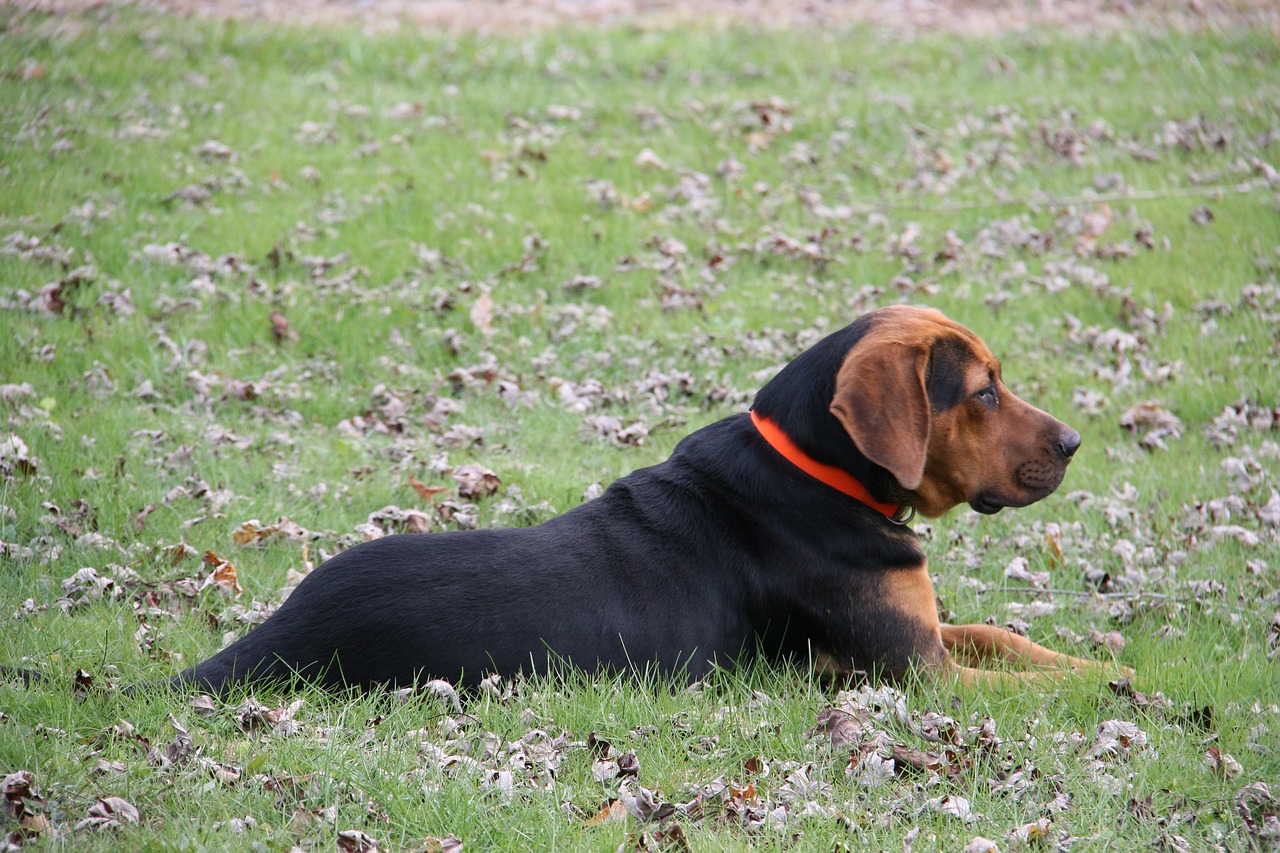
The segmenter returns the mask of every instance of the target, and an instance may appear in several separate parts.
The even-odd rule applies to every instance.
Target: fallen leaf
[[[1265,782],[1255,781],[1237,791],[1234,799],[1236,812],[1244,822],[1251,836],[1259,842],[1259,847],[1272,846],[1280,839],[1280,801],[1273,796]]]
[[[75,824],[74,830],[93,829],[99,830],[115,828],[125,824],[137,824],[139,820],[139,812],[135,806],[122,798],[112,796],[98,799],[89,809],[86,817]]]
[[[137,532],[141,533],[145,527],[146,521],[150,514],[158,508],[153,504],[148,504],[135,515],[133,521],[134,528]]]
[[[18,829],[8,835],[9,846],[5,849],[20,849],[24,840],[30,837],[41,835],[50,829],[50,822],[44,811],[46,801],[33,790],[34,776],[30,771],[20,770],[5,776],[0,784],[0,796],[4,797],[0,805],[0,814],[8,823],[17,825]]]
[[[470,314],[473,322],[482,334],[486,336],[493,332],[494,306],[492,298],[487,291],[482,291],[473,303]]]
[[[648,148],[643,148],[637,155],[634,162],[637,168],[659,171],[667,171],[669,167],[655,152]]]
[[[613,823],[625,821],[628,815],[628,810],[620,799],[615,799],[602,808],[598,813],[586,821],[587,826],[594,826],[606,823]]]
[[[832,745],[837,749],[857,743],[863,738],[865,718],[861,719],[846,711],[834,708],[826,708],[820,712],[815,727],[807,732],[808,737],[826,733]]]
[[[194,742],[191,736],[171,713],[168,718],[169,725],[175,730],[175,738],[165,749],[164,756],[166,764],[177,764],[186,760],[194,749]]]
[[[278,311],[272,311],[269,316],[269,320],[271,325],[271,332],[276,344],[280,345],[288,341],[298,341],[300,338],[299,334],[291,328],[290,323],[284,315]]]
[[[378,842],[370,836],[360,830],[351,829],[339,831],[337,838],[337,849],[343,853],[380,853]]]
[[[1202,226],[1211,224],[1215,218],[1213,211],[1206,205],[1202,205],[1193,210],[1189,218],[1192,222]]]
[[[1234,779],[1240,777],[1243,773],[1243,768],[1236,759],[1216,746],[1210,746],[1205,753],[1205,764],[1214,774],[1226,779]]]
[[[492,471],[478,464],[466,464],[453,469],[451,475],[458,485],[458,492],[461,497],[469,499],[476,499],[493,495],[498,491],[501,482],[498,476]]]
[[[692,849],[681,825],[675,822],[670,822],[656,829],[654,838],[658,845],[658,849],[662,851],[673,851],[677,853],[688,853]]]
[[[408,483],[418,494],[423,499],[429,501],[433,500],[434,496],[448,491],[447,487],[439,486],[428,486],[410,475],[408,478]]]
[[[211,586],[216,587],[222,594],[237,598],[242,594],[243,590],[239,583],[236,568],[211,551],[207,551],[203,558],[203,565],[211,571],[202,584],[202,589]]]
[[[1042,818],[1036,821],[1024,824],[1013,830],[1009,835],[1009,840],[1027,846],[1038,846],[1046,842],[1049,838],[1052,822],[1047,818]]]

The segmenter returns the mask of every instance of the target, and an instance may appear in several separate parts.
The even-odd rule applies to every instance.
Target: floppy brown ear
[[[839,370],[830,410],[840,421],[861,452],[871,461],[891,472],[903,488],[913,490],[919,487],[923,479],[930,429],[930,414],[925,382],[928,353],[927,349],[897,342],[863,342],[852,349]]]

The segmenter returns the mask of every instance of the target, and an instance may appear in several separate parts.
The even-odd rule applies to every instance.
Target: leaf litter
[[[198,525],[224,520],[229,533],[209,549],[172,536],[151,543],[102,521],[89,502],[46,501],[37,525],[0,512],[0,555],[53,562],[72,552],[83,566],[13,614],[31,620],[51,604],[74,620],[112,606],[138,619],[134,642],[150,658],[167,661],[165,626],[193,615],[226,632],[262,621],[311,567],[342,548],[389,533],[473,527],[554,513],[550,504],[525,501],[502,421],[548,406],[576,418],[582,441],[638,457],[667,431],[747,403],[752,388],[826,329],[776,319],[730,337],[695,330],[661,343],[622,331],[610,295],[639,281],[640,304],[666,317],[712,317],[733,294],[735,269],[772,270],[779,294],[798,293],[838,317],[899,298],[970,292],[997,312],[1042,295],[1101,303],[1107,311],[1046,317],[1042,331],[1074,382],[1074,414],[1111,429],[1105,451],[1120,464],[1182,452],[1199,438],[1223,452],[1191,495],[1177,496],[1160,520],[1147,485],[1066,494],[1083,522],[1010,522],[1011,552],[961,524],[941,529],[936,563],[964,567],[939,587],[943,598],[1004,593],[1003,625],[1027,633],[1071,610],[1089,629],[1055,629],[1062,641],[1119,653],[1141,631],[1175,642],[1192,615],[1258,631],[1266,656],[1280,658],[1280,614],[1273,587],[1280,507],[1275,478],[1280,402],[1257,392],[1203,412],[1176,400],[1194,365],[1164,354],[1170,327],[1192,321],[1207,340],[1234,317],[1280,318],[1275,259],[1256,260],[1256,283],[1211,294],[1190,308],[1134,291],[1123,266],[1142,254],[1174,251],[1169,237],[1131,206],[1138,196],[1109,158],[1117,150],[1133,161],[1210,167],[1187,178],[1194,187],[1234,182],[1244,193],[1276,190],[1273,149],[1226,117],[1171,116],[1134,135],[1070,110],[997,108],[936,128],[918,123],[878,172],[907,198],[962,199],[975,185],[1001,192],[1015,174],[1051,159],[1079,172],[1083,198],[942,229],[865,200],[812,172],[829,157],[858,147],[852,124],[810,137],[805,102],[767,94],[729,102],[633,107],[642,144],[612,154],[635,168],[638,180],[581,176],[578,191],[597,215],[644,222],[644,234],[589,272],[559,271],[555,243],[527,228],[519,246],[491,270],[418,243],[413,267],[385,280],[341,247],[303,248],[386,203],[376,190],[357,198],[326,189],[315,210],[259,260],[213,248],[213,240],[150,229],[131,244],[132,264],[167,279],[157,293],[126,286],[68,235],[120,217],[119,204],[85,198],[62,231],[8,222],[0,254],[38,271],[43,284],[0,292],[0,312],[114,325],[145,318],[167,375],[132,376],[100,363],[84,365],[84,392],[102,401],[128,394],[140,416],[166,406],[200,425],[192,434],[138,428],[119,464],[159,471],[162,491],[131,507],[129,523],[141,534],[167,512],[187,513],[182,534],[200,542]],[[754,756],[730,771],[660,777],[643,736],[574,736],[545,719],[518,732],[489,730],[444,682],[398,698],[443,709],[438,726],[413,733],[419,763],[408,774],[425,791],[463,782],[505,801],[546,796],[585,826],[624,823],[628,849],[690,849],[687,833],[706,826],[795,838],[810,820],[860,827],[915,822],[903,845],[927,847],[931,819],[961,825],[970,850],[1066,847],[1077,841],[1068,776],[1083,772],[1097,789],[1128,800],[1136,820],[1158,809],[1137,799],[1133,778],[1155,760],[1162,727],[1203,735],[1204,777],[1230,787],[1228,810],[1259,847],[1278,838],[1276,801],[1250,758],[1274,753],[1275,708],[1259,704],[1255,731],[1225,752],[1215,720],[1229,711],[1177,701],[1117,681],[1095,722],[1055,732],[1034,717],[1011,723],[945,709],[911,709],[907,694],[867,688],[839,693],[817,714],[804,750]],[[294,455],[315,385],[334,380],[335,365],[309,356],[261,370],[222,356],[215,336],[181,318],[231,305],[256,322],[259,343],[292,354],[316,340],[295,303],[302,293],[326,306],[415,305],[442,322],[427,337],[454,361],[430,370],[399,329],[389,339],[380,376],[325,423],[364,455],[350,479],[391,476],[406,497],[338,530],[308,529],[287,517],[235,515],[246,487],[217,483],[204,455],[275,454],[284,477],[297,477]],[[326,781],[255,772],[202,753],[206,732],[172,718],[161,748],[125,727],[111,737],[134,744],[153,766],[277,792],[294,806],[299,827],[334,821],[334,803],[298,793]],[[486,157],[494,182],[536,180],[572,134],[599,120],[599,109],[586,103],[511,114]],[[0,386],[8,427],[0,439],[0,483],[48,489],[60,431],[35,380]],[[174,177],[155,201],[165,213],[204,212],[279,186],[246,175],[249,151],[209,138],[186,151],[209,170]],[[232,723],[245,737],[342,738],[309,707],[248,699],[233,709],[199,696],[191,714]],[[386,156],[392,142],[350,133],[370,110],[336,103],[330,115],[291,126],[296,143],[372,161]],[[29,773],[4,786],[11,833],[47,833],[50,814]],[[691,114],[734,147],[701,164],[662,143]],[[59,822],[85,833],[139,822],[139,809],[106,795]],[[1239,588],[1187,573],[1188,560],[1229,548],[1244,554],[1250,571]],[[247,601],[242,585],[260,553],[288,554],[287,586]],[[1182,850],[1191,822],[1223,817],[1203,802],[1167,808],[1159,844]],[[444,129],[457,120],[408,102],[384,108],[389,120]],[[901,266],[878,285],[836,279],[865,255]],[[1183,215],[1205,231],[1223,227],[1223,206],[1211,195]],[[161,120],[130,117],[120,144],[169,135]],[[486,701],[518,705],[527,686],[496,678],[482,688]],[[995,823],[987,795],[1017,802],[1032,821]],[[688,743],[689,760],[725,759],[725,745],[711,734]],[[378,831],[339,830],[340,849],[378,850]],[[34,363],[54,363],[67,349],[31,338],[21,345]],[[487,200],[466,211],[482,236],[500,215]],[[114,675],[82,672],[74,678],[83,693],[114,685]],[[316,483],[308,493],[318,501],[344,500],[346,484]],[[324,188],[334,169],[306,166],[298,182]],[[508,282],[546,274],[542,294],[512,288]],[[725,705],[706,714],[717,725],[736,719],[742,709]],[[892,93],[874,93],[889,111],[911,107]],[[75,143],[52,140],[50,154],[75,157]],[[1004,570],[966,576],[999,553]],[[427,849],[460,849],[457,838],[430,838]],[[777,159],[782,174],[761,175],[763,158]]]

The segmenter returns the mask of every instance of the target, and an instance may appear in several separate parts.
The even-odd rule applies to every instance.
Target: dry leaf
[[[439,486],[428,486],[410,475],[408,478],[408,483],[418,494],[423,499],[429,501],[433,500],[434,496],[448,491],[447,487]]]
[[[202,589],[214,585],[222,594],[237,598],[242,594],[243,590],[239,583],[236,568],[211,551],[207,551],[204,556],[203,561],[206,568],[211,569],[210,573],[205,579],[201,586]]]
[[[469,499],[476,499],[493,495],[498,491],[501,482],[498,476],[492,471],[478,464],[468,464],[457,467],[450,473],[458,485],[458,492],[461,497]]]
[[[298,341],[300,338],[299,334],[291,328],[290,323],[284,315],[278,311],[272,311],[269,316],[269,320],[271,325],[271,332],[276,344],[279,345],[287,341]]]
[[[1240,777],[1243,773],[1243,768],[1237,760],[1229,754],[1220,750],[1217,746],[1210,746],[1205,753],[1206,766],[1217,775],[1226,779],[1234,779]]]
[[[343,830],[338,833],[337,848],[342,853],[380,853],[380,849],[376,840],[362,831],[353,829],[351,830]]]
[[[594,826],[606,823],[613,823],[625,821],[628,815],[628,811],[626,807],[620,799],[615,799],[603,808],[595,815],[586,821],[587,826]]]
[[[78,831],[85,829],[110,829],[126,824],[137,824],[139,820],[139,812],[135,806],[122,798],[112,796],[98,799],[89,809],[86,817],[75,824],[74,829]]]
[[[494,307],[492,297],[485,291],[480,293],[473,304],[470,314],[473,322],[482,334],[487,336],[493,332]]]

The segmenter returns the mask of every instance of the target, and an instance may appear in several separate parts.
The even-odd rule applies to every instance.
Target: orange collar
[[[874,499],[860,481],[845,470],[815,460],[793,442],[777,424],[752,410],[750,414],[753,423],[769,445],[791,463],[819,481],[857,500],[894,520],[901,509],[899,505],[882,503]]]

